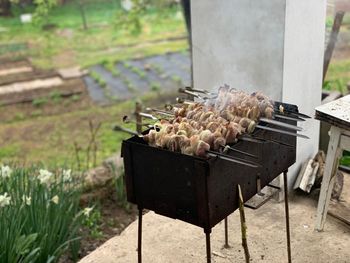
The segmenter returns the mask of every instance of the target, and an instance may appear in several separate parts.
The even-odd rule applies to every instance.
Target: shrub
[[[57,262],[62,254],[70,250],[73,259],[77,259],[79,244],[78,232],[84,215],[79,210],[80,191],[76,181],[71,178],[70,171],[61,170],[53,173],[34,167],[25,169],[23,168],[13,168],[13,170],[7,166],[1,166],[0,172],[0,262]]]

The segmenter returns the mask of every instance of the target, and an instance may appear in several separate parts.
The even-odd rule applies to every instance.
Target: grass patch
[[[4,33],[0,33],[0,44],[19,43],[30,43],[30,49],[23,49],[19,52],[25,57],[31,57],[34,64],[43,68],[75,66],[77,64],[84,66],[99,64],[104,60],[123,59],[125,51],[129,45],[133,45],[133,51],[127,51],[129,59],[134,55],[138,55],[140,49],[145,50],[149,48],[154,49],[158,44],[156,43],[145,46],[145,42],[160,40],[165,38],[176,37],[186,35],[186,31],[183,19],[179,19],[176,15],[181,9],[180,5],[149,10],[140,18],[142,23],[142,30],[140,35],[133,35],[126,30],[121,30],[117,14],[120,10],[118,1],[106,0],[99,1],[85,1],[84,9],[86,14],[89,30],[83,30],[80,12],[76,1],[70,1],[53,9],[50,15],[50,23],[57,25],[57,29],[49,32],[44,32],[38,27],[32,24],[21,24],[19,17],[20,13],[31,12],[34,10],[28,9],[19,9],[15,10],[15,15],[11,18],[0,17],[0,25],[8,30]],[[56,59],[65,54],[67,59]]]
[[[77,164],[74,145],[74,141],[83,148],[86,148],[90,140],[89,121],[92,121],[95,125],[101,121],[101,126],[96,137],[97,146],[96,157],[97,166],[101,164],[103,160],[120,151],[121,141],[129,137],[128,134],[112,131],[113,124],[120,124],[126,127],[130,129],[135,129],[134,124],[122,124],[122,116],[129,114],[134,111],[134,101],[130,100],[107,107],[92,106],[83,110],[52,116],[39,116],[36,118],[17,121],[13,120],[7,123],[0,122],[0,162],[25,162],[28,164],[40,162],[44,163],[47,167],[68,166],[77,169]],[[151,93],[139,98],[144,102],[153,101],[159,96]],[[86,155],[82,150],[81,155],[81,163],[85,164],[87,162]],[[91,157],[89,167],[93,167],[93,161]]]
[[[43,98],[37,98],[32,101],[32,105],[36,107],[40,107],[48,103],[48,99],[45,97],[41,97]]]
[[[155,92],[159,93],[161,88],[161,87],[160,83],[156,82],[152,82],[151,85],[151,89],[154,93]]]
[[[90,72],[90,77],[92,77],[97,84],[102,88],[106,88],[107,86],[107,82],[102,78],[100,74],[94,71]]]
[[[337,90],[344,94],[348,93],[347,92],[347,85],[350,81],[350,59],[346,60],[343,60],[333,61],[330,65],[327,73],[325,85],[325,88],[329,90]]]

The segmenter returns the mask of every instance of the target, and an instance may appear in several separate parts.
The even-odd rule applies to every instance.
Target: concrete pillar
[[[322,72],[324,48],[326,0],[229,0],[202,0],[191,2],[192,22],[192,40],[193,74],[194,87],[213,90],[224,84],[250,92],[260,90],[273,99],[299,105],[300,111],[313,116],[315,107],[321,104]],[[302,124],[306,130],[305,134],[309,136],[310,140],[298,140],[297,163],[291,169],[291,174],[289,183],[294,182],[296,173],[305,159],[314,155],[318,151],[319,131],[319,122],[311,120]]]

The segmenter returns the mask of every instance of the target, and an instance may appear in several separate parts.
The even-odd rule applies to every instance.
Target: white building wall
[[[314,117],[314,108],[321,104],[322,88],[323,61],[324,55],[325,30],[326,0],[287,0],[286,11],[285,39],[284,44],[283,88],[282,97],[283,102],[297,104],[300,111]],[[301,164],[306,158],[311,157],[318,151],[319,135],[319,121],[313,120],[309,120],[298,124],[306,130],[303,133],[310,137],[310,140],[298,139],[297,143],[298,147],[297,162],[290,170],[294,174],[299,170]]]
[[[191,1],[193,74],[194,88],[213,90],[224,84],[228,84],[232,87],[248,91],[260,90],[275,100],[281,100],[298,105],[303,112],[312,115],[314,107],[320,104],[324,42],[326,0],[219,0],[202,0],[198,1]],[[306,122],[307,133],[312,139],[308,141],[298,140],[297,164],[291,168],[290,181],[295,181],[296,172],[302,161],[307,157],[315,154],[318,148],[319,124],[314,121]]]

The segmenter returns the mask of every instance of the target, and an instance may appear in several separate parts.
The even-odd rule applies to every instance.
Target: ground
[[[332,263],[349,262],[350,254],[350,228],[330,216],[329,215],[324,232],[315,232],[314,228],[316,208],[316,201],[304,195],[296,195],[290,202],[291,248],[293,262],[303,262],[312,263],[325,262]],[[185,263],[205,262],[206,253],[205,246],[205,236],[203,230],[199,228],[181,221],[168,218],[150,212],[143,217],[143,262],[164,263],[180,262]],[[248,244],[251,256],[251,262],[269,262],[274,263],[287,262],[284,204],[271,201],[257,210],[246,209],[246,213],[248,233]],[[131,263],[137,261],[137,230],[138,224],[136,220],[119,236],[112,238],[95,251],[80,261],[80,263],[107,263],[118,262]],[[212,231],[211,237],[212,247],[212,262],[220,263],[237,262],[245,262],[241,242],[241,234],[238,210],[229,217],[229,243],[231,247],[227,249],[223,248],[224,242],[224,222],[219,223]]]

